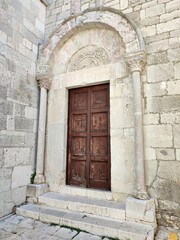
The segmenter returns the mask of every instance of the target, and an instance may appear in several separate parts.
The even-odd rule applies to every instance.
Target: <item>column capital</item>
[[[39,87],[40,88],[44,88],[48,90],[50,89],[50,80],[46,78],[38,78],[40,79],[37,78],[38,83]]]
[[[142,72],[145,66],[146,62],[146,53],[143,51],[137,51],[139,52],[130,53],[125,55],[125,60],[131,72],[136,72],[134,71]]]
[[[37,67],[37,73],[36,75],[38,83],[40,88],[44,88],[48,90],[49,90],[51,81],[50,82],[51,78],[51,68],[52,70],[51,66],[43,64],[38,64]]]

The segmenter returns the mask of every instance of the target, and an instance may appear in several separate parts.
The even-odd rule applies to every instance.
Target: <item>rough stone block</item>
[[[36,18],[35,23],[36,28],[42,32],[43,34],[44,32],[44,28],[45,30],[44,23],[43,22]]]
[[[172,63],[169,63],[165,64],[154,65],[147,67],[147,76],[148,82],[157,82],[169,80],[173,78],[174,74],[174,67]]]
[[[12,168],[4,168],[4,167],[0,169],[0,179],[7,179],[11,177],[12,173]]]
[[[144,90],[145,96],[149,97],[154,96],[162,96],[166,95],[167,91],[167,83],[165,82],[161,82],[159,83],[145,84],[144,86]]]
[[[164,179],[169,180],[177,184],[180,182],[180,173],[179,175],[180,169],[180,162],[178,161],[160,161],[160,165],[159,166],[157,175],[161,178]],[[164,198],[165,200],[165,195]],[[175,199],[174,200],[175,202]]]
[[[14,116],[10,115],[7,115],[7,119],[6,126],[7,130],[14,130]]]
[[[176,160],[180,161],[180,149],[176,149]]]
[[[176,122],[176,113],[164,113],[160,114],[160,122],[166,124],[168,123],[173,124]]]
[[[155,39],[152,42],[151,40],[149,44],[147,44],[147,53],[149,54],[156,53],[168,50],[169,48],[169,43],[168,39],[158,40],[159,39],[155,37],[157,36],[154,36],[150,37]]]
[[[180,19],[178,18],[176,19],[174,19],[170,21],[163,23],[157,24],[157,31],[158,35],[160,33],[167,32],[179,29]]]
[[[14,146],[12,147],[19,146],[17,147],[21,146],[24,146],[25,141],[24,136],[14,135],[9,135],[1,134],[0,137],[0,146],[5,147],[9,147]]]
[[[7,167],[12,167],[20,165],[20,164],[25,165],[25,164],[29,164],[30,154],[30,148],[4,148],[4,166]]]
[[[48,184],[29,184],[27,187],[27,197],[36,197],[36,198],[45,193],[49,191],[49,189]]]
[[[27,48],[31,50],[32,48],[32,44],[28,39],[24,38],[23,41],[23,45]]]
[[[161,14],[165,13],[165,4],[159,4],[161,5],[157,5],[147,8],[146,11],[146,16],[147,18],[152,17],[159,15],[163,15]]]
[[[4,163],[3,154],[3,148],[0,148],[0,169],[2,167]]]
[[[0,99],[6,99],[7,97],[7,87],[3,86],[0,85]]]
[[[180,92],[180,80],[176,81],[169,81],[167,82],[167,86],[168,94],[171,95],[176,95],[177,93],[177,96]]]
[[[1,43],[6,44],[7,42],[7,34],[5,33],[6,32],[0,31],[0,42],[3,42]]]
[[[154,148],[145,148],[145,160],[155,160],[156,158],[156,153]]]
[[[12,175],[12,189],[18,188],[19,187],[28,185],[30,181],[30,177],[32,172],[31,167],[31,166],[27,165],[29,166],[20,166],[14,167]]]
[[[174,149],[170,149],[168,148],[164,149],[163,147],[163,149],[159,148],[161,149],[156,149],[156,153],[158,161],[159,160],[175,160],[175,153]]]
[[[128,0],[121,0],[120,3],[120,9],[123,10],[127,8],[129,3]]]
[[[15,205],[19,205],[25,202],[26,198],[26,191],[27,187],[25,185],[24,187],[20,187],[12,190],[12,201],[13,201]]]
[[[175,79],[180,79],[180,63],[176,63],[175,66]]]
[[[145,125],[158,124],[159,122],[159,114],[144,114],[144,123]]]
[[[146,174],[145,176],[146,180],[146,184],[147,186],[151,186],[151,185],[156,177],[157,167],[158,169],[158,162],[155,160],[149,160],[151,161],[146,160],[145,163],[145,170]]]
[[[144,128],[145,142],[145,146],[148,147],[172,147],[173,145],[172,127],[170,124],[168,125],[155,125],[145,126]]]
[[[25,117],[31,119],[37,119],[37,115],[38,111],[37,108],[27,107],[25,107]]]
[[[176,111],[180,111],[180,96],[178,95],[174,96],[169,96],[157,97],[147,98],[147,111],[153,113],[171,112]]]
[[[152,65],[159,64],[167,63],[168,62],[167,53],[168,52],[164,51],[162,52],[158,52],[148,55],[147,60],[148,65]]]
[[[111,124],[112,128],[116,129],[121,128],[134,127],[133,110],[133,98],[116,98],[110,100],[111,108]],[[117,108],[122,114],[117,115]]]
[[[15,103],[14,106],[14,110],[15,116],[19,116],[23,117],[25,114],[25,106],[22,104]]]
[[[34,126],[34,121],[31,119],[27,119],[19,117],[16,117],[15,120],[15,130],[28,131],[33,132]]]
[[[175,49],[170,49],[167,51],[168,55],[169,62],[170,61],[179,61],[180,57],[180,48],[173,48]]]
[[[6,128],[6,116],[0,113],[0,130],[5,130]]]
[[[0,181],[0,188],[1,192],[4,192],[10,190],[11,184],[11,179],[10,178],[8,179],[1,178]]]
[[[180,124],[176,124],[178,125],[175,125],[173,131],[174,129],[174,147],[176,148],[180,148]]]
[[[0,101],[0,113],[3,113],[5,115],[12,115],[13,113],[13,103],[11,102]]]
[[[156,26],[154,25],[147,27],[141,29],[141,30],[143,37],[147,37],[156,35]]]
[[[144,221],[149,223],[153,225],[156,223],[156,217],[155,208],[155,204],[153,199],[147,200],[142,200],[136,199],[132,197],[128,197],[126,203],[126,216],[127,220],[135,220]]]
[[[171,12],[176,10],[180,8],[179,1],[177,0],[172,0],[166,4],[166,10],[167,12]]]

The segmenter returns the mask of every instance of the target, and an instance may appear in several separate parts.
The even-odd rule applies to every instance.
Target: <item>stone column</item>
[[[35,184],[40,184],[45,183],[44,168],[44,162],[45,144],[45,140],[46,122],[47,102],[47,93],[49,89],[49,79],[45,78],[41,78],[43,79],[38,79],[40,90],[40,103],[39,118],[38,135],[37,154],[36,171],[36,175],[34,181]]]
[[[141,83],[141,73],[144,67],[146,58],[145,52],[142,51],[126,55],[126,61],[132,75],[133,86],[134,102],[134,117],[135,139],[135,197],[141,199],[147,199],[148,195],[146,191],[145,182],[145,171],[144,154],[144,150],[143,129],[143,113],[142,104]]]

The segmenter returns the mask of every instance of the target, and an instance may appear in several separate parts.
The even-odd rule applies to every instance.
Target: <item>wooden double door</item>
[[[68,126],[67,170],[67,185],[76,185],[88,188],[107,189],[106,190],[110,189],[110,142],[109,127],[110,123],[109,116],[109,84],[86,87],[77,89],[69,90],[69,103]]]

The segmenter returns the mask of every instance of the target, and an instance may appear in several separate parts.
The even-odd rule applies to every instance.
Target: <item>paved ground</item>
[[[12,216],[0,220],[0,240],[72,240],[70,239],[77,240],[108,240],[108,238],[103,238],[79,231],[73,230],[68,228],[57,226],[52,226],[49,224],[42,223],[38,221],[27,218],[22,217],[20,216],[12,215]],[[168,233],[171,232],[176,232],[175,230],[162,227],[160,227],[157,234],[156,240],[167,240],[168,238]],[[179,233],[179,240],[180,238],[180,231]]]

